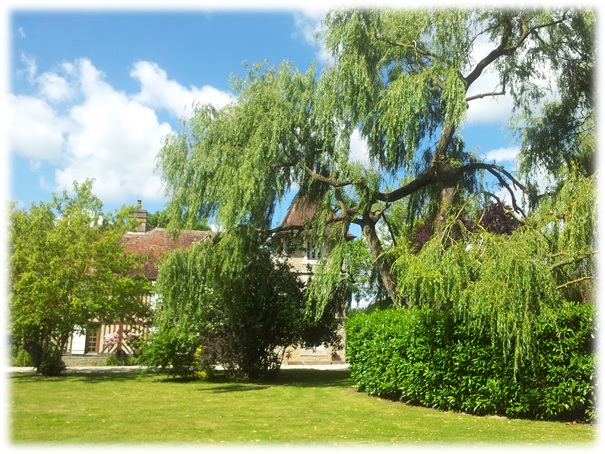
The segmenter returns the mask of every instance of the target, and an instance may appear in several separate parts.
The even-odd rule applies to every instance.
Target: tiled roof
[[[304,225],[314,216],[317,211],[318,205],[317,203],[309,203],[306,198],[300,199],[297,195],[293,200],[281,224],[281,227],[290,226]],[[349,232],[347,232],[347,241],[349,241],[356,238],[356,236]]]
[[[290,206],[280,226],[303,225],[311,219],[315,214],[317,210],[317,204],[310,204],[305,200],[301,200],[297,197],[295,197]]]
[[[125,250],[135,253],[148,255],[149,259],[145,264],[141,272],[149,279],[156,280],[158,275],[158,269],[159,261],[163,255],[170,251],[178,249],[190,247],[194,242],[212,238],[213,232],[209,231],[183,230],[175,240],[171,233],[161,228],[157,228],[143,233],[138,233],[130,232],[125,234],[122,239]]]

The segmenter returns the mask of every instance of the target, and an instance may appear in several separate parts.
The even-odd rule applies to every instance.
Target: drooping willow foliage
[[[410,307],[428,306],[437,310],[451,310],[471,330],[488,333],[494,342],[501,341],[505,354],[514,356],[515,368],[533,355],[536,316],[554,311],[571,295],[581,295],[583,300],[590,300],[594,265],[595,214],[595,176],[587,178],[571,178],[563,186],[556,196],[542,206],[541,210],[524,220],[524,224],[510,235],[493,234],[481,229],[473,232],[468,231],[456,241],[444,241],[444,235],[432,237],[417,254],[408,253],[409,246],[402,242],[391,252],[397,256],[393,268],[398,277],[399,290],[407,297]]]
[[[156,288],[159,298],[154,325],[156,329],[147,348],[146,359],[150,365],[165,367],[171,366],[174,373],[186,376],[212,370],[216,364],[222,365],[228,374],[242,378],[259,378],[275,372],[279,369],[286,348],[291,345],[310,342],[314,345],[333,340],[337,319],[325,317],[319,320],[305,314],[306,306],[302,283],[286,262],[275,260],[272,252],[253,228],[242,227],[233,231],[219,234],[211,241],[203,241],[188,249],[175,251],[165,256],[162,262]],[[338,304],[338,298],[333,298],[333,304]]]
[[[284,348],[299,339],[301,314],[304,307],[301,286],[296,277],[285,265],[273,261],[269,250],[263,247],[251,229],[242,229],[218,236],[212,241],[201,242],[186,250],[175,251],[167,256],[161,266],[156,289],[160,297],[155,324],[157,330],[152,337],[148,352],[149,362],[159,366],[173,366],[181,376],[221,363],[230,374],[244,377],[258,377],[279,368]]]

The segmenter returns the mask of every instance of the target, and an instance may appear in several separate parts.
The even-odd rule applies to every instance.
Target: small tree
[[[132,210],[124,208],[114,214],[102,213],[102,202],[92,194],[92,181],[86,180],[82,185],[74,184],[75,196],[53,194],[52,203],[33,203],[29,210],[21,210],[12,205],[10,211],[10,286],[9,290],[10,318],[10,333],[14,342],[20,344],[31,357],[38,373],[46,375],[58,375],[64,367],[61,357],[71,334],[75,331],[84,331],[95,324],[117,320],[136,322],[149,315],[143,296],[150,291],[150,285],[144,276],[132,277],[132,273],[139,265],[139,258],[127,253],[118,242],[128,229]]]
[[[305,319],[305,301],[301,282],[285,263],[274,260],[270,250],[261,242],[254,229],[242,228],[220,235],[212,242],[201,242],[189,249],[176,251],[166,256],[161,265],[156,288],[160,296],[155,321],[156,331],[152,336],[144,354],[147,363],[164,367],[171,365],[176,374],[186,376],[220,363],[230,375],[245,378],[259,378],[279,369],[286,347],[304,340],[305,336],[313,337],[312,342],[327,340],[333,326],[324,319],[316,321],[313,314]]]

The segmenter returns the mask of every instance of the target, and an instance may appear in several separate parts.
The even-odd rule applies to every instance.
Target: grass
[[[447,445],[494,444],[536,445],[541,444],[586,445],[596,442],[596,428],[592,426],[473,416],[415,407],[370,397],[355,390],[347,371],[283,370],[277,379],[259,383],[249,383],[219,380],[213,382],[173,380],[164,375],[148,373],[108,373],[68,374],[62,377],[47,378],[22,373],[9,375],[9,441],[15,445],[34,444],[218,444],[278,444],[301,445],[312,443],[324,445],[405,444]]]

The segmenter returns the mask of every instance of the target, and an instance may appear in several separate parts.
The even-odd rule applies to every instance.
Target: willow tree
[[[446,227],[448,218],[480,190],[481,174],[489,175],[509,193],[513,210],[522,211],[515,189],[525,190],[535,201],[538,197],[503,167],[482,160],[466,149],[460,133],[470,104],[482,98],[512,93],[519,109],[531,105],[536,116],[549,97],[533,81],[550,76],[555,87],[569,78],[563,74],[571,69],[555,46],[567,46],[570,55],[576,56],[574,40],[581,40],[588,67],[594,62],[591,32],[593,14],[578,10],[349,10],[330,11],[324,22],[324,42],[334,61],[317,76],[314,66],[304,73],[285,62],[278,68],[261,65],[250,67],[245,77],[234,79],[235,102],[220,110],[201,104],[179,132],[167,138],[158,158],[158,168],[163,177],[170,200],[167,207],[174,228],[198,219],[211,220],[228,230],[241,223],[272,233],[274,209],[293,187],[299,188],[296,200],[317,205],[316,213],[305,225],[285,226],[280,229],[312,231],[317,242],[330,241],[334,252],[324,259],[333,278],[313,280],[324,288],[311,293],[329,295],[342,281],[339,264],[347,249],[346,234],[352,224],[360,226],[386,291],[396,306],[406,305],[406,290],[399,287],[392,271],[393,260],[379,228],[382,222],[388,227],[389,214],[396,212],[410,227],[419,219],[430,220],[431,232],[439,233]],[[363,165],[351,159],[351,137],[357,130],[367,142],[371,165]],[[488,73],[496,74],[499,84],[488,92],[477,92],[475,88]],[[564,110],[570,119],[579,115],[579,95],[560,98],[578,106]],[[562,160],[572,165],[581,160],[568,149],[561,149]],[[589,79],[583,91],[593,87]]]

